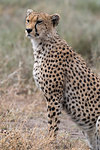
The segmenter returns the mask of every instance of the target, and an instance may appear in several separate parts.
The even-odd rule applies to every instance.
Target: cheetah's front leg
[[[56,96],[52,95],[54,96],[50,95],[52,96],[46,97],[47,101],[47,105],[48,109],[47,107],[48,115],[48,125],[50,137],[54,137],[55,138],[57,134],[57,132],[59,128],[58,127],[59,122],[60,124],[59,116],[61,113],[60,107],[60,103],[59,96]]]

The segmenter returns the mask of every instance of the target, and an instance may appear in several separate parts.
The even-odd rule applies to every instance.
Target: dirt
[[[12,132],[17,130],[18,133],[22,133],[23,134],[27,133],[26,139],[32,142],[32,138],[33,134],[31,137],[30,133],[34,130],[34,136],[37,140],[35,144],[39,143],[38,146],[31,146],[30,150],[36,150],[34,149],[41,150],[59,150],[60,149],[65,150],[63,149],[70,150],[88,150],[87,142],[80,129],[74,124],[70,118],[66,113],[67,112],[62,112],[61,118],[60,129],[58,133],[58,137],[57,141],[56,146],[52,148],[52,146],[50,147],[44,145],[48,142],[46,141],[48,136],[47,127],[47,113],[46,102],[44,98],[41,93],[37,90],[30,94],[29,95],[27,91],[20,89],[20,93],[18,88],[8,88],[5,93],[1,90],[2,92],[0,102],[1,106],[0,115],[1,120],[0,123],[0,141],[2,146],[2,138],[6,137],[6,135],[4,135],[4,132]],[[1,150],[6,150],[5,146],[8,142],[6,141],[5,141]],[[43,140],[44,138],[45,144],[43,144]],[[43,145],[40,144],[39,141],[42,143]],[[12,144],[10,143],[9,143],[10,147]],[[24,146],[27,150],[28,150],[28,148]],[[16,146],[14,150],[17,150]],[[42,142],[41,141],[42,136],[43,137],[42,141]],[[12,150],[14,149],[10,149],[8,150]],[[18,149],[21,150],[21,148]],[[29,136],[30,138],[27,137]]]

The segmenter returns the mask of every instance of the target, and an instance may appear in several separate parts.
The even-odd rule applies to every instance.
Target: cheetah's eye
[[[29,19],[27,19],[27,23],[29,23]]]
[[[37,20],[36,24],[40,24],[39,25],[44,21],[40,20]]]

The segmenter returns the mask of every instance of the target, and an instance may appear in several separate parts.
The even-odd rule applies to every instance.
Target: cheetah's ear
[[[34,11],[32,9],[28,9],[26,13],[26,16],[28,16]]]
[[[53,27],[57,26],[59,23],[60,16],[57,14],[55,14],[51,16],[51,20],[53,24]]]

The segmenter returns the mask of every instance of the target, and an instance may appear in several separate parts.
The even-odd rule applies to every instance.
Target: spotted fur
[[[61,109],[65,110],[67,114],[69,114],[72,119],[84,132],[89,142],[91,149],[96,150],[100,150],[100,78],[95,74],[94,74],[90,68],[88,68],[85,62],[65,41],[60,38],[56,31],[56,26],[58,25],[60,16],[56,14],[51,15],[44,13],[33,12],[32,10],[28,10],[26,20],[26,34],[31,40],[33,46],[34,52],[34,65],[33,74],[36,85],[40,88],[44,95],[46,99],[47,103],[48,118],[49,130],[51,136],[56,136],[58,128],[58,124],[60,123],[59,115],[61,114]]]

